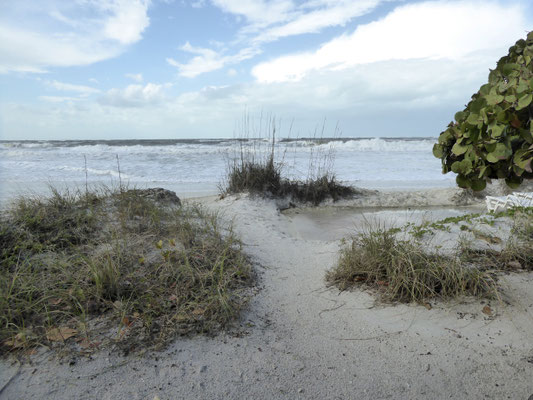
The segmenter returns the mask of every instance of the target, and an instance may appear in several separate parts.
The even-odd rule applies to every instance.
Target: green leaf
[[[479,90],[479,93],[484,96],[488,95],[492,87],[492,85],[491,85],[487,83],[487,84],[482,85]]]
[[[483,178],[489,167],[486,165],[485,165],[481,167],[479,171],[480,171],[478,177],[479,179]]]
[[[517,87],[515,91],[519,94],[521,94],[529,90],[529,86],[528,82],[524,80],[520,80],[520,82]]]
[[[529,163],[530,163],[532,155],[530,151],[526,149],[520,149],[515,152],[513,159],[514,164],[520,168],[524,170]]]
[[[470,113],[466,121],[468,123],[472,125],[478,126],[476,125],[479,123],[480,117],[478,114],[472,113]]]
[[[459,143],[455,143],[452,148],[452,153],[456,155],[461,155],[463,154],[468,150],[468,146],[463,146]]]
[[[495,84],[500,81],[501,77],[500,76],[500,72],[497,70],[490,70],[489,75],[489,83],[494,84]]]
[[[433,147],[433,155],[437,158],[442,159],[442,158],[444,154],[443,148],[441,145],[437,144],[436,143]]]
[[[507,122],[507,114],[505,110],[503,110],[497,113],[499,114],[496,115],[496,119],[498,122],[505,123]]]
[[[466,112],[459,111],[461,112],[457,112],[454,117],[455,121],[459,123],[465,120],[467,112],[466,114]]]
[[[491,137],[496,138],[500,137],[501,136],[503,132],[505,127],[502,125],[495,123],[491,125],[490,124],[489,128],[491,132]]]
[[[470,102],[470,103],[468,107],[471,112],[478,115],[482,108],[486,106],[486,101],[485,99],[481,97]]]
[[[500,103],[504,100],[504,96],[496,93],[491,93],[485,97],[488,105],[496,105]]]
[[[492,153],[496,148],[496,144],[498,143],[487,143],[484,145],[486,150],[488,153]]]
[[[511,155],[512,154],[512,150],[509,148],[503,143],[498,143],[494,152],[500,159],[504,159]]]
[[[506,96],[505,97],[505,101],[507,101],[509,103],[514,103],[516,100],[516,96],[514,95],[508,95]]]
[[[458,173],[462,172],[461,163],[460,161],[455,161],[457,162],[452,163],[451,168],[452,172],[457,173]]]
[[[513,72],[517,71],[520,67],[520,65],[513,63],[507,63],[509,64],[504,64],[502,70],[503,74],[508,76],[512,74]]]
[[[509,87],[507,82],[503,81],[502,81],[498,84],[497,88],[500,93],[504,93],[508,88]]]
[[[520,110],[529,106],[531,103],[533,99],[533,95],[531,94],[526,94],[526,95],[521,97],[518,101],[518,105],[516,108],[516,110]]]
[[[493,153],[488,153],[486,157],[486,160],[491,163],[497,163],[499,160],[498,156],[495,153],[491,152]]]
[[[524,169],[517,166],[518,165],[513,165],[512,168],[513,171],[516,176],[521,176],[523,174],[524,170]]]
[[[456,180],[457,185],[462,188],[470,188],[471,186],[471,182],[469,179],[462,175],[457,175]]]
[[[486,188],[486,181],[481,179],[476,179],[478,180],[472,180],[471,184],[471,188],[475,191],[480,191]]]
[[[451,142],[454,137],[454,136],[451,130],[449,129],[440,134],[438,140],[439,144],[444,145],[452,144],[449,142]]]
[[[519,187],[522,182],[522,179],[518,177],[508,177],[510,178],[506,178],[505,181],[508,187],[515,189]]]

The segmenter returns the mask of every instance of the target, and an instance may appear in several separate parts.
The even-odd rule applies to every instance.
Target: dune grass
[[[0,217],[0,351],[4,353],[40,345],[53,346],[67,342],[82,352],[110,344],[127,352],[134,348],[162,348],[178,335],[194,333],[213,333],[223,328],[237,316],[246,299],[246,291],[253,283],[252,271],[237,239],[231,229],[220,225],[218,217],[196,205],[181,206],[177,198],[160,198],[147,190],[106,190],[84,193],[60,193],[54,190],[50,197],[20,198]]]
[[[351,245],[342,250],[337,265],[326,274],[326,279],[329,284],[344,290],[360,285],[377,289],[386,301],[413,302],[425,302],[432,298],[450,299],[463,296],[486,297],[498,297],[497,273],[501,272],[521,270],[533,270],[533,208],[518,208],[486,215],[474,214],[451,218],[433,223],[407,227],[412,235],[404,235],[404,240],[398,239],[397,234],[405,230],[394,228],[371,227],[365,232],[353,238]],[[512,218],[513,227],[509,238],[501,250],[489,249],[478,249],[469,242],[460,242],[457,251],[450,255],[428,253],[420,242],[419,233],[432,229],[447,230],[450,224],[465,223],[467,227],[477,221],[481,221],[491,226],[497,218]]]
[[[316,151],[312,148],[309,154],[309,164],[306,178],[302,180],[289,179],[285,173],[285,154],[278,155],[277,149],[276,132],[278,128],[275,119],[267,119],[266,129],[270,130],[267,147],[260,147],[244,148],[242,141],[239,151],[228,163],[226,181],[221,187],[221,193],[229,194],[246,192],[269,197],[282,198],[288,198],[293,201],[317,205],[327,199],[338,200],[344,197],[350,197],[356,193],[355,188],[343,184],[337,180],[332,170],[334,158],[334,153],[332,149],[327,152]],[[249,132],[253,130],[250,126],[249,120],[245,118],[244,124],[245,137],[249,137]],[[321,142],[318,138],[317,143]]]
[[[342,198],[348,197],[356,193],[354,188],[341,184],[332,173],[328,172],[316,178],[310,178],[303,181],[296,181],[287,179],[282,176],[282,168],[280,164],[276,164],[272,156],[264,162],[258,161],[241,160],[230,166],[228,173],[227,186],[223,191],[229,194],[246,192],[279,198],[283,198],[287,197],[294,201],[305,203],[311,203],[316,206],[328,198],[336,201]]]
[[[350,246],[342,250],[337,266],[326,273],[326,279],[331,285],[335,285],[343,290],[362,284],[378,289],[385,301],[423,302],[436,297],[444,299],[468,295],[482,297],[491,297],[497,294],[495,279],[488,273],[477,269],[464,267],[457,258],[426,252],[420,243],[414,240],[398,240],[393,230],[376,227],[354,238]]]

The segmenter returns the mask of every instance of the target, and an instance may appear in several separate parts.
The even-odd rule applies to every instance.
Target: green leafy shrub
[[[455,114],[455,121],[450,123],[445,131],[441,133],[432,153],[442,160],[443,173],[454,172],[458,174],[456,180],[459,187],[470,188],[476,191],[483,190],[490,179],[504,179],[509,187],[516,188],[526,179],[533,179],[532,163],[533,157],[533,126],[531,122],[533,115],[533,32],[530,32],[525,40],[520,38],[509,50],[509,54],[499,60],[495,69],[490,71],[487,84],[483,85],[463,110]]]

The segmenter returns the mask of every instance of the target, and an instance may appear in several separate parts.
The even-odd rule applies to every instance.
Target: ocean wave
[[[237,152],[241,149],[256,151],[266,151],[271,150],[272,138],[257,138],[252,139],[198,140],[190,140],[181,142],[169,141],[167,145],[162,141],[123,141],[125,142],[115,141],[108,143],[101,141],[35,142],[0,142],[0,151],[4,157],[19,157],[25,154],[35,156],[39,152],[45,150],[48,156],[55,152],[72,156],[76,154],[123,155],[165,155],[174,156],[194,154],[202,155]],[[341,139],[323,138],[315,139],[304,138],[300,139],[281,139],[275,144],[278,149],[289,149],[293,151],[299,151],[330,150],[366,152],[431,152],[435,140],[426,138],[420,139],[397,139],[381,138]]]
[[[93,175],[100,176],[108,176],[116,178],[119,178],[127,180],[141,180],[145,178],[127,174],[121,171],[119,175],[118,170],[106,169],[100,169],[79,167],[63,166],[57,166],[52,168],[53,170],[60,171],[64,171],[75,172],[85,174],[86,171],[89,178]]]
[[[435,141],[431,139],[411,140],[400,140],[376,138],[371,139],[349,140],[345,142],[332,142],[325,144],[319,146],[321,147],[332,148],[336,150],[340,150],[364,152],[427,152],[431,153]]]
[[[46,141],[39,141],[35,142],[31,141],[25,142],[27,141],[11,141],[7,142],[0,142],[0,150],[24,149],[41,149],[53,147],[54,145],[53,143]]]

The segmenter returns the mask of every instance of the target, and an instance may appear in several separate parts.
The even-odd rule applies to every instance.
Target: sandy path
[[[166,352],[127,358],[102,352],[91,360],[79,359],[72,365],[47,360],[52,356],[48,352],[35,357],[34,365],[23,366],[1,395],[2,399],[38,398],[69,399],[73,398],[130,399],[257,399],[410,399],[414,398],[495,399],[528,399],[533,389],[533,273],[506,277],[513,306],[490,304],[498,315],[493,320],[481,312],[484,305],[477,301],[463,304],[434,305],[432,311],[420,306],[376,306],[370,295],[360,291],[339,294],[337,290],[324,288],[324,272],[335,263],[340,244],[339,240],[313,240],[302,234],[302,224],[280,213],[271,201],[228,198],[221,201],[212,199],[204,201],[208,207],[222,211],[225,218],[233,220],[236,229],[243,239],[246,250],[258,264],[260,288],[236,332],[212,338],[179,339]],[[4,362],[0,366],[0,388],[18,369]]]

